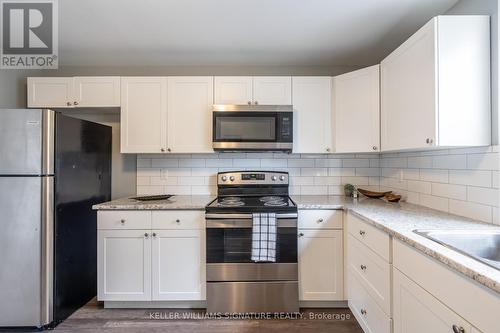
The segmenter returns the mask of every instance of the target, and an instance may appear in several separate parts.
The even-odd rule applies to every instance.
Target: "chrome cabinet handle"
[[[359,233],[362,237],[363,236],[367,233],[365,231],[361,230],[360,229]]]
[[[125,219],[121,219],[120,222],[122,225],[125,224],[126,220]]]
[[[460,326],[460,327],[456,325],[453,325],[452,328],[454,333],[465,333],[465,329],[464,328]]]
[[[326,151],[329,152],[332,150],[330,148],[326,148]]]
[[[255,100],[254,105],[258,105],[258,101],[256,101]]]
[[[170,152],[171,152],[171,148],[167,148],[167,151]]]
[[[73,104],[71,102],[67,102],[66,104],[67,106],[71,106]]]
[[[165,152],[165,149],[163,148],[161,148],[161,152]]]
[[[367,313],[366,309],[361,309],[360,311],[362,315],[366,315]]]
[[[78,105],[79,103],[76,101],[73,102],[74,105]]]
[[[305,235],[303,233],[299,233],[298,235],[299,237],[303,237]]]
[[[152,233],[152,236],[155,237],[156,237],[156,233]]]
[[[251,101],[248,101],[247,104],[250,105],[252,104]]]
[[[363,265],[360,265],[361,270],[365,271],[367,267],[368,266],[361,264]]]
[[[145,238],[148,238],[149,236],[148,232],[147,234],[146,232],[144,235]]]
[[[377,146],[373,146],[372,149],[375,151],[378,149]]]
[[[180,223],[180,219],[176,219],[175,223],[176,221],[176,223]]]
[[[433,139],[431,138],[427,138],[426,141],[427,144],[432,144],[433,143]]]
[[[318,221],[320,223],[322,223],[324,221],[323,218],[319,218]]]

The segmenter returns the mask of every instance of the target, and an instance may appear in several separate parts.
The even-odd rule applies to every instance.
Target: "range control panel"
[[[217,185],[244,185],[248,184],[269,185],[287,185],[289,181],[288,173],[284,172],[268,172],[260,171],[256,172],[252,171],[245,171],[241,172],[226,172],[218,174]]]

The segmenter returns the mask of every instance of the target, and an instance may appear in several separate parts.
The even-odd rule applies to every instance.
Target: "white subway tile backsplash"
[[[468,201],[482,204],[492,206],[498,207],[499,203],[499,193],[498,189],[490,188],[479,187],[467,186],[467,199]]]
[[[290,172],[290,193],[296,195],[343,195],[343,185],[349,183],[369,189],[378,190],[391,190],[403,196],[403,200],[413,203],[491,223],[500,223],[498,215],[499,198],[498,187],[498,146],[492,147],[466,148],[428,151],[374,154],[296,154],[270,153],[225,153],[203,154],[145,154],[137,156],[137,194],[216,194],[216,172],[240,170],[273,170]]]
[[[490,187],[492,184],[492,171],[472,170],[450,170],[449,177],[449,182],[453,184],[470,185],[484,187]]]
[[[449,179],[449,174],[448,170],[443,170],[425,169],[420,171],[420,179],[424,181],[434,182],[447,183],[448,183]]]
[[[443,155],[439,156],[433,156],[432,161],[432,167],[438,169],[466,169],[467,161],[466,155]]]
[[[462,185],[447,184],[437,183],[432,183],[432,195],[436,196],[443,197],[460,200],[467,200],[467,187]]]
[[[467,169],[484,170],[499,170],[499,162],[498,153],[486,153],[484,154],[469,154],[467,157]]]
[[[382,154],[380,160],[380,179],[381,189],[393,190],[397,193],[402,194],[404,199],[408,202],[425,206],[491,223],[499,223],[498,218],[499,195],[498,184],[498,146],[491,147],[479,147],[390,154]],[[397,162],[404,166],[395,167],[396,162],[400,157],[407,160],[406,167],[404,161]]]
[[[449,212],[454,214],[467,217],[473,219],[489,223],[492,223],[492,207],[471,202],[465,201],[460,201],[451,199],[449,203]]]

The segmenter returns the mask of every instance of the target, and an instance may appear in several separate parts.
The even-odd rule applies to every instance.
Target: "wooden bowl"
[[[397,195],[390,193],[385,195],[385,199],[390,202],[399,202],[401,198],[401,195]]]
[[[367,190],[363,190],[365,189],[358,188],[358,192],[370,198],[381,198],[387,195],[392,193],[392,191],[382,192],[378,192]]]

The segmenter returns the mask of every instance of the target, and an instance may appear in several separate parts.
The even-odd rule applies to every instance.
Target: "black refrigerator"
[[[66,116],[52,110],[38,109],[0,109],[0,312],[0,327],[42,327],[59,323],[95,296],[97,289],[97,241],[96,212],[91,209],[93,204],[111,200],[111,150],[112,138],[111,127]]]

